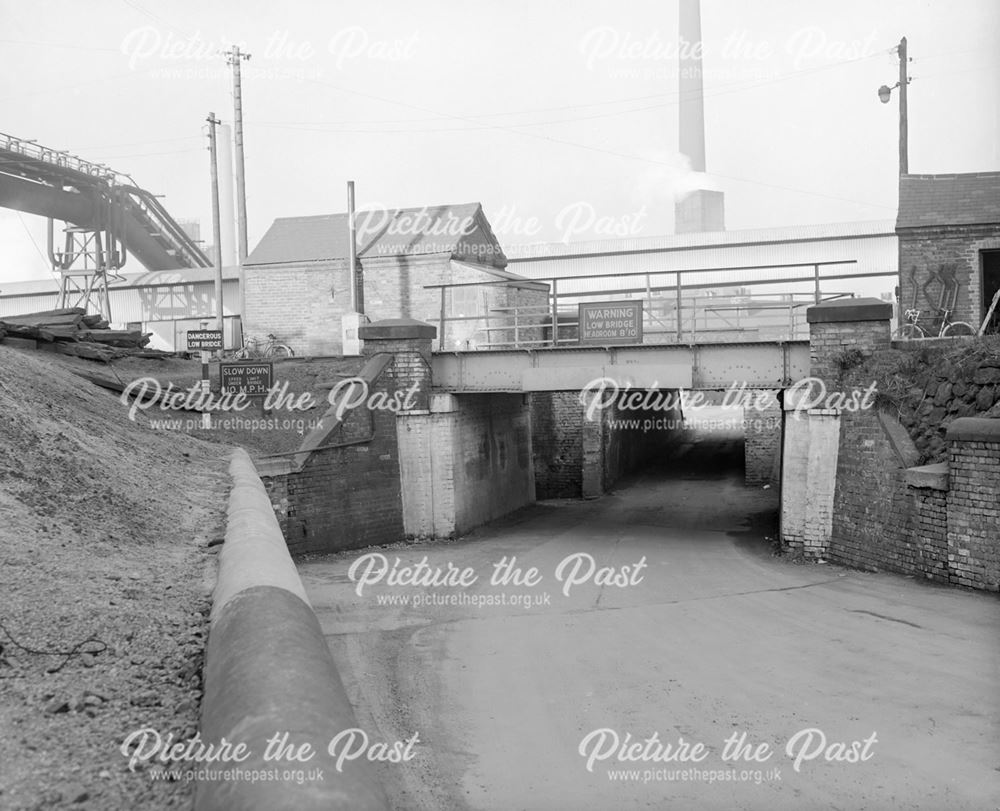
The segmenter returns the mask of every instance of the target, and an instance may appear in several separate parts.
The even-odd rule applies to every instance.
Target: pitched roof
[[[979,173],[928,175],[904,175],[900,177],[899,206],[896,228],[1000,223],[1000,172],[983,172]]]
[[[356,215],[357,251],[359,257],[439,254],[444,253],[459,258],[466,258],[468,253],[462,246],[489,243],[495,251],[474,251],[474,255],[492,254],[491,264],[506,265],[506,259],[478,203],[389,210],[358,211]],[[347,259],[349,254],[348,218],[347,212],[329,215],[277,218],[246,260],[247,266]]]

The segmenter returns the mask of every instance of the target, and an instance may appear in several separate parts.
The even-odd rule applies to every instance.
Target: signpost
[[[204,351],[223,350],[223,335],[221,330],[200,329],[202,330],[190,330],[186,332],[187,340],[187,347],[188,351],[194,351],[199,350]]]
[[[272,386],[273,376],[273,362],[264,362],[252,361],[250,362],[224,362],[220,364],[220,381],[221,395],[241,393],[250,397],[262,397],[267,395]]]
[[[579,304],[578,320],[579,326],[579,344],[611,345],[616,344],[641,344],[643,339],[643,311],[641,302],[619,301],[615,302],[583,303]]]
[[[204,328],[199,330],[189,330],[186,334],[188,351],[200,351],[202,370],[201,382],[203,395],[207,400],[210,393],[209,364],[209,354],[211,350],[223,350],[223,335],[221,330],[209,330]],[[211,429],[211,412],[207,410],[202,413],[202,429]],[[206,322],[201,322],[203,328]]]

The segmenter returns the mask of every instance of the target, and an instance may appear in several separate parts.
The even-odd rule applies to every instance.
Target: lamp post
[[[908,174],[908,126],[907,103],[907,86],[910,80],[907,74],[907,41],[904,35],[896,49],[899,56],[899,81],[893,86],[882,85],[878,90],[878,98],[883,104],[888,103],[891,97],[892,90],[899,88],[899,171],[901,175]]]

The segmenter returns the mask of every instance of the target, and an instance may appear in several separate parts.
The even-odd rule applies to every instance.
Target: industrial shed
[[[111,311],[109,320],[114,328],[139,329],[153,334],[149,346],[166,351],[182,351],[186,349],[185,331],[199,328],[203,321],[211,321],[214,328],[216,308],[214,284],[215,272],[212,268],[188,268],[176,270],[123,274],[112,280],[109,287]],[[58,307],[59,282],[54,278],[45,280],[5,283],[0,288],[0,316],[49,310]],[[223,269],[223,305],[225,329],[225,346],[229,348],[243,345],[238,308],[238,267]],[[74,306],[72,299],[66,305]]]

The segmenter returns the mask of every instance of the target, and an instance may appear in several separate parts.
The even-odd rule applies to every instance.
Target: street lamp
[[[895,50],[899,56],[899,81],[891,87],[883,85],[877,90],[879,100],[884,104],[889,102],[893,90],[899,88],[899,171],[901,175],[908,174],[908,127],[907,104],[907,86],[910,80],[907,74],[907,40],[904,36]]]

